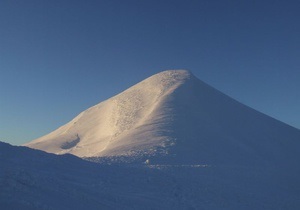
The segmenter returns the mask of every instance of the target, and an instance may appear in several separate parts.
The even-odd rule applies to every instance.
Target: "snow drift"
[[[300,209],[300,186],[299,171],[287,170],[280,167],[264,166],[229,166],[173,165],[141,164],[102,164],[89,162],[69,154],[63,155],[56,155],[24,147],[13,146],[0,142],[0,209],[24,209],[28,210],[71,209],[77,210],[88,209],[209,209],[213,210],[222,209],[234,209],[257,210],[272,209],[276,210],[287,209]]]

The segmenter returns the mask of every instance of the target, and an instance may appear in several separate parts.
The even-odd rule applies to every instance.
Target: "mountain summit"
[[[68,123],[49,134],[30,142],[26,146],[58,154],[70,153],[82,157],[133,156],[152,156],[152,159],[159,162],[193,163],[218,164],[267,164],[271,162],[276,163],[288,161],[293,163],[298,157],[298,149],[300,145],[300,131],[250,108],[238,102],[206,84],[198,79],[191,73],[185,70],[170,70],[159,73],[148,78],[119,94],[84,111]]]

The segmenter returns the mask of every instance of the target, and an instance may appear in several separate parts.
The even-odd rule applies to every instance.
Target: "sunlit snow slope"
[[[182,70],[172,70],[159,73],[135,85],[123,92],[82,112],[70,122],[51,133],[27,144],[26,146],[58,154],[70,153],[81,157],[114,156],[133,156],[144,155],[153,156],[152,160],[160,162],[188,164],[200,163],[207,164],[263,164],[288,162],[294,164],[298,158],[298,149],[300,145],[300,131],[254,110],[234,100],[199,80],[188,71]]]

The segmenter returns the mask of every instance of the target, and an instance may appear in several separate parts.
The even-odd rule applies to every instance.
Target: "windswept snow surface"
[[[250,108],[225,95],[196,78],[193,74],[185,70],[169,70],[157,74],[150,77],[121,93],[82,112],[70,122],[51,133],[27,144],[26,146],[58,154],[70,153],[82,157],[108,157],[150,158],[153,164],[187,164],[230,165],[265,166],[271,164],[286,164],[297,165],[299,160],[300,131]]]
[[[18,147],[0,142],[0,210],[51,210],[114,209],[208,209],[212,210],[227,209],[261,210],[266,209],[290,209],[297,210],[300,206],[300,196],[299,171],[290,168],[251,166],[238,167],[233,166],[187,165],[178,165],[141,164],[101,164],[86,161],[72,155],[55,155],[24,147]]]

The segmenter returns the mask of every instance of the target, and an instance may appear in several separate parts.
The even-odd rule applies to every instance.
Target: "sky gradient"
[[[202,0],[177,1],[173,0],[117,0],[60,1],[30,0],[2,0],[0,4],[0,140],[17,145],[27,142],[50,132],[69,121],[82,111],[122,91],[140,81],[160,71],[171,69],[187,69],[200,79],[237,100],[255,109],[300,129],[300,1],[234,1],[218,0],[214,1]]]

